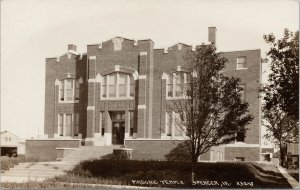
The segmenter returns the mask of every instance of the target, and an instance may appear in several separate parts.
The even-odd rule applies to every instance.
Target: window
[[[66,114],[66,121],[65,125],[66,131],[66,136],[71,136],[72,134],[72,115],[70,114]]]
[[[130,97],[134,97],[135,91],[135,81],[132,75],[129,75],[130,83],[130,88],[129,86],[130,90]]]
[[[235,157],[235,161],[245,161],[245,157]]]
[[[210,161],[214,161],[214,150],[211,150],[210,153]]]
[[[61,81],[60,88],[60,101],[64,101],[64,81],[65,80]]]
[[[63,136],[63,114],[59,114],[58,123],[58,127],[59,135],[62,136]]]
[[[183,96],[184,86],[184,74],[182,72],[178,73],[175,77],[175,96],[177,97],[181,97]]]
[[[245,133],[243,132],[240,132],[236,133],[236,142],[245,142]]]
[[[240,94],[241,100],[245,101],[245,94],[246,88],[246,84],[240,84],[239,87],[240,88],[242,89],[238,92]]]
[[[178,72],[176,73],[172,73],[168,75],[167,84],[166,82],[167,96],[169,98],[181,98],[185,96],[185,91],[186,87],[190,84],[191,76],[192,75],[184,72]]]
[[[181,129],[183,129],[182,124],[182,120],[179,113],[174,112],[174,117],[173,126],[174,132],[174,136],[183,136],[184,131]]]
[[[72,137],[73,136],[78,136],[79,130],[79,113],[76,113],[72,114],[58,114],[58,135],[63,137],[66,136]]]
[[[109,97],[116,97],[116,93],[117,75],[115,74],[111,75],[109,75],[108,78],[108,85],[109,91],[108,89],[109,95]]]
[[[134,112],[132,111],[129,112],[130,118],[130,128],[129,126],[130,131],[129,132],[129,136],[133,136],[134,121]]]
[[[79,128],[79,113],[75,113],[74,116],[74,136],[78,136]]]
[[[76,83],[75,94],[75,100],[79,100],[80,90],[80,85],[78,80],[76,80],[75,85]]]
[[[127,76],[126,74],[120,73],[119,76],[119,97],[126,97],[126,96],[127,88],[126,90],[127,84]]]
[[[247,59],[244,55],[243,57],[238,57],[237,60],[237,69],[247,69]]]
[[[112,74],[104,76],[102,79],[101,90],[101,96],[103,99],[108,98],[129,98],[134,97],[135,87],[135,82],[132,76],[132,75],[124,73],[118,72]]]
[[[166,113],[166,119],[167,117],[166,122],[166,132],[167,136],[172,136],[172,112],[170,111]]]
[[[168,76],[167,89],[167,97],[173,97],[173,74],[171,74]]]
[[[104,113],[102,110],[100,113],[100,119],[99,117],[100,122],[101,134],[101,136],[104,136],[105,132],[105,128],[104,117]]]
[[[66,85],[65,84],[66,88],[65,86],[66,90],[66,100],[68,101],[72,101],[73,99],[73,80],[71,79],[66,79],[65,83]]]
[[[77,101],[79,100],[80,92],[80,85],[78,80],[72,79],[65,79],[60,81],[59,92],[59,101],[62,102],[74,102],[75,100]]]
[[[179,113],[174,112],[170,111],[166,112],[166,127],[165,132],[167,136],[177,137],[181,137],[184,136],[185,132],[182,124],[182,120]]]

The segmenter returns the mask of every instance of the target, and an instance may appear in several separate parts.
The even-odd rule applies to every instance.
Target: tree
[[[287,114],[278,107],[273,107],[270,109],[266,109],[265,104],[263,107],[263,123],[265,127],[266,125],[267,132],[264,136],[266,139],[274,143],[280,150],[280,165],[283,167],[286,154],[287,143],[293,142],[297,142],[298,140],[298,122],[291,118],[291,116]]]
[[[174,101],[174,112],[176,112],[175,122],[178,130],[180,130],[185,139],[184,144],[188,150],[192,164],[192,180],[194,180],[194,167],[200,155],[205,153],[215,146],[226,144],[235,140],[236,136],[243,136],[246,132],[246,125],[252,121],[253,116],[248,113],[248,103],[242,100],[240,92],[244,89],[239,87],[239,79],[233,77],[229,78],[223,73],[227,60],[222,57],[220,53],[216,53],[216,49],[213,44],[207,45],[202,44],[198,46],[195,52],[191,52],[187,54],[184,59],[191,70],[191,75],[187,80],[188,82],[185,86],[185,98]]]
[[[285,112],[294,119],[298,121],[299,119],[299,78],[299,31],[295,32],[296,33],[291,32],[285,28],[283,38],[277,40],[273,34],[264,35],[264,41],[271,46],[269,51],[267,53],[271,60],[271,73],[268,79],[268,85],[265,85],[262,90],[265,95],[264,97],[266,110],[272,110],[273,108],[278,106],[281,110]]]

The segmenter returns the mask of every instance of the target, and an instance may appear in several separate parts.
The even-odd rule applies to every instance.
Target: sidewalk
[[[296,180],[291,176],[290,176],[286,170],[280,166],[277,166],[278,169],[281,173],[287,180],[288,182],[294,189],[299,187],[299,182]]]
[[[14,176],[2,176],[1,174],[0,179],[1,183],[8,182],[21,183],[25,183],[29,181],[41,182],[41,181],[45,180],[45,178],[41,178],[33,177],[32,178],[28,177]]]

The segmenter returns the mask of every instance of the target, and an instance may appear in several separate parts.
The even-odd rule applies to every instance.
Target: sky
[[[23,138],[28,138],[43,134],[44,118],[45,72],[45,58],[59,56],[67,52],[67,44],[77,44],[77,50],[82,53],[86,52],[86,45],[103,42],[117,36],[133,39],[153,39],[156,48],[166,48],[180,42],[195,46],[208,41],[208,27],[217,26],[217,45],[218,51],[228,51],[254,49],[261,49],[263,58],[268,48],[263,39],[263,35],[272,33],[280,37],[283,33],[284,27],[294,31],[299,29],[299,6],[297,1],[289,0],[191,0],[167,0],[163,1],[155,0],[117,0],[113,1],[99,0],[1,0],[1,131],[8,130]]]

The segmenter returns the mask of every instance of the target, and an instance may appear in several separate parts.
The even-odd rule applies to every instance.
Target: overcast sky
[[[290,0],[209,0],[205,1],[195,0],[186,1],[182,0],[163,1],[153,0],[117,0],[113,1],[91,0],[2,0],[1,5],[1,131],[8,130],[23,138],[29,138],[38,134],[43,134],[44,117],[45,71],[45,58],[62,55],[67,51],[67,44],[74,43],[80,52],[86,52],[86,45],[102,42],[117,36],[133,39],[153,39],[156,48],[166,48],[178,42],[194,45],[207,41],[207,28],[211,26],[217,26],[217,46],[219,51],[225,51],[255,49],[262,49],[262,56],[264,56],[267,48],[262,38],[263,34],[273,33],[277,36],[281,36],[285,27],[293,31],[298,30],[298,2]]]

